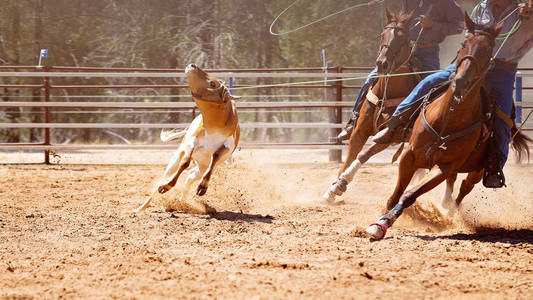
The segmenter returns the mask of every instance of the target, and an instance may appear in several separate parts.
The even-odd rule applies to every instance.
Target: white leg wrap
[[[335,202],[335,198],[336,196],[330,189],[332,188],[330,187],[324,194],[322,197],[322,202],[327,204],[331,204]]]
[[[360,161],[356,159],[341,175],[340,178],[345,180],[348,183],[350,183],[353,179],[358,170],[361,166],[362,165]]]

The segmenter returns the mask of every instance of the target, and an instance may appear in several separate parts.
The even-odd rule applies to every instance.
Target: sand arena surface
[[[347,204],[336,207],[315,204],[334,177],[340,165],[320,162],[273,161],[267,156],[241,152],[236,155],[234,163],[216,171],[204,200],[219,212],[213,216],[165,211],[166,206],[191,211],[197,206],[180,204],[173,201],[181,194],[178,188],[155,200],[147,210],[138,214],[131,213],[149,194],[164,169],[164,165],[6,165],[0,167],[0,299],[94,298],[161,299],[167,298],[222,299],[275,299],[286,298],[313,299],[418,298],[531,299],[533,288],[533,169],[530,165],[507,165],[508,188],[496,191],[487,190],[478,185],[453,218],[446,217],[447,210],[440,207],[442,187],[421,198],[409,217],[406,213],[389,231],[386,240],[371,243],[362,234],[363,229],[377,218],[396,181],[397,166],[378,164],[364,166],[341,199]],[[474,233],[469,226],[482,227],[487,231]],[[444,214],[439,214],[432,203]]]

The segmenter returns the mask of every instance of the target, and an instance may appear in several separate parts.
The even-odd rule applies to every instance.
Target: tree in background
[[[320,51],[325,48],[327,57],[334,65],[353,66],[372,66],[378,49],[378,36],[382,29],[383,9],[379,4],[352,10],[288,35],[274,36],[269,33],[269,26],[277,15],[294,1],[284,0],[154,0],[150,1],[138,0],[2,0],[0,8],[0,64],[11,65],[36,65],[40,48],[49,48],[48,65],[71,66],[160,68],[182,68],[192,61],[204,68],[263,68],[286,67],[321,67]],[[274,31],[283,32],[299,27],[329,14],[368,0],[340,0],[330,1],[300,0],[274,25]],[[72,78],[61,81],[66,84],[103,84],[156,83],[150,79],[132,79]],[[106,114],[97,121],[149,122],[153,119],[161,121],[160,116],[116,114]],[[18,111],[0,113],[0,118],[31,122],[39,121],[39,115],[29,116]],[[54,121],[96,122],[94,115],[56,115]],[[65,91],[56,92],[67,101],[73,96],[95,93],[95,91]],[[274,114],[250,115],[251,120],[270,122],[274,121]],[[25,140],[37,141],[39,132],[16,131]],[[7,101],[17,95],[24,96],[23,91],[4,90],[1,96]],[[240,83],[265,84],[280,82],[272,79],[264,79],[257,81],[239,79]],[[38,83],[17,78],[1,78],[2,83]],[[401,1],[388,0],[386,6],[395,12],[401,7]],[[136,91],[143,93],[158,93],[177,95],[177,90],[164,91]],[[27,97],[38,102],[42,95],[37,90]],[[122,95],[135,96],[135,90],[113,91]],[[457,1],[468,9],[477,1]],[[169,115],[170,122],[180,122],[180,114]],[[292,118],[291,114],[276,115],[279,121]],[[170,97],[159,101],[181,101],[176,97]],[[269,100],[276,100],[267,91],[265,97]],[[272,132],[266,132],[265,138],[271,136]],[[87,130],[86,139],[92,139]],[[171,80],[165,83],[175,83],[179,81]]]

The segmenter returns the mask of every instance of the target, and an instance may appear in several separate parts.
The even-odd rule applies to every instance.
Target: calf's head
[[[217,103],[221,103],[240,98],[231,95],[223,82],[215,77],[208,74],[204,71],[194,64],[190,64],[186,67],[185,72],[190,91],[196,101],[204,101]]]

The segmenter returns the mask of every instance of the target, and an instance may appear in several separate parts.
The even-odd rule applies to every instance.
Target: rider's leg
[[[450,65],[443,71],[431,74],[422,80],[412,91],[405,100],[400,103],[396,109],[393,115],[385,125],[387,126],[377,133],[373,140],[373,142],[384,144],[388,144],[393,142],[400,137],[396,136],[401,132],[397,129],[403,126],[408,120],[408,118],[401,118],[401,113],[407,110],[411,105],[431,91],[433,87],[446,81],[450,76],[455,68],[455,65]]]
[[[488,154],[488,161],[484,181],[485,186],[493,188],[503,187],[505,180],[502,170],[508,157],[509,149],[509,144],[511,137],[511,131],[509,126],[501,119],[496,117],[493,128],[495,145],[488,151],[495,151]],[[516,70],[512,68],[506,68],[497,66],[486,74],[486,80],[492,87],[490,97],[496,100],[497,107],[510,118],[513,104],[513,89]]]
[[[350,118],[341,132],[337,137],[340,141],[349,139],[357,122],[362,104],[363,100],[362,99],[368,90],[378,79],[374,77],[378,74],[377,72],[377,68],[374,68],[369,74],[365,82],[361,88],[354,104]]]

